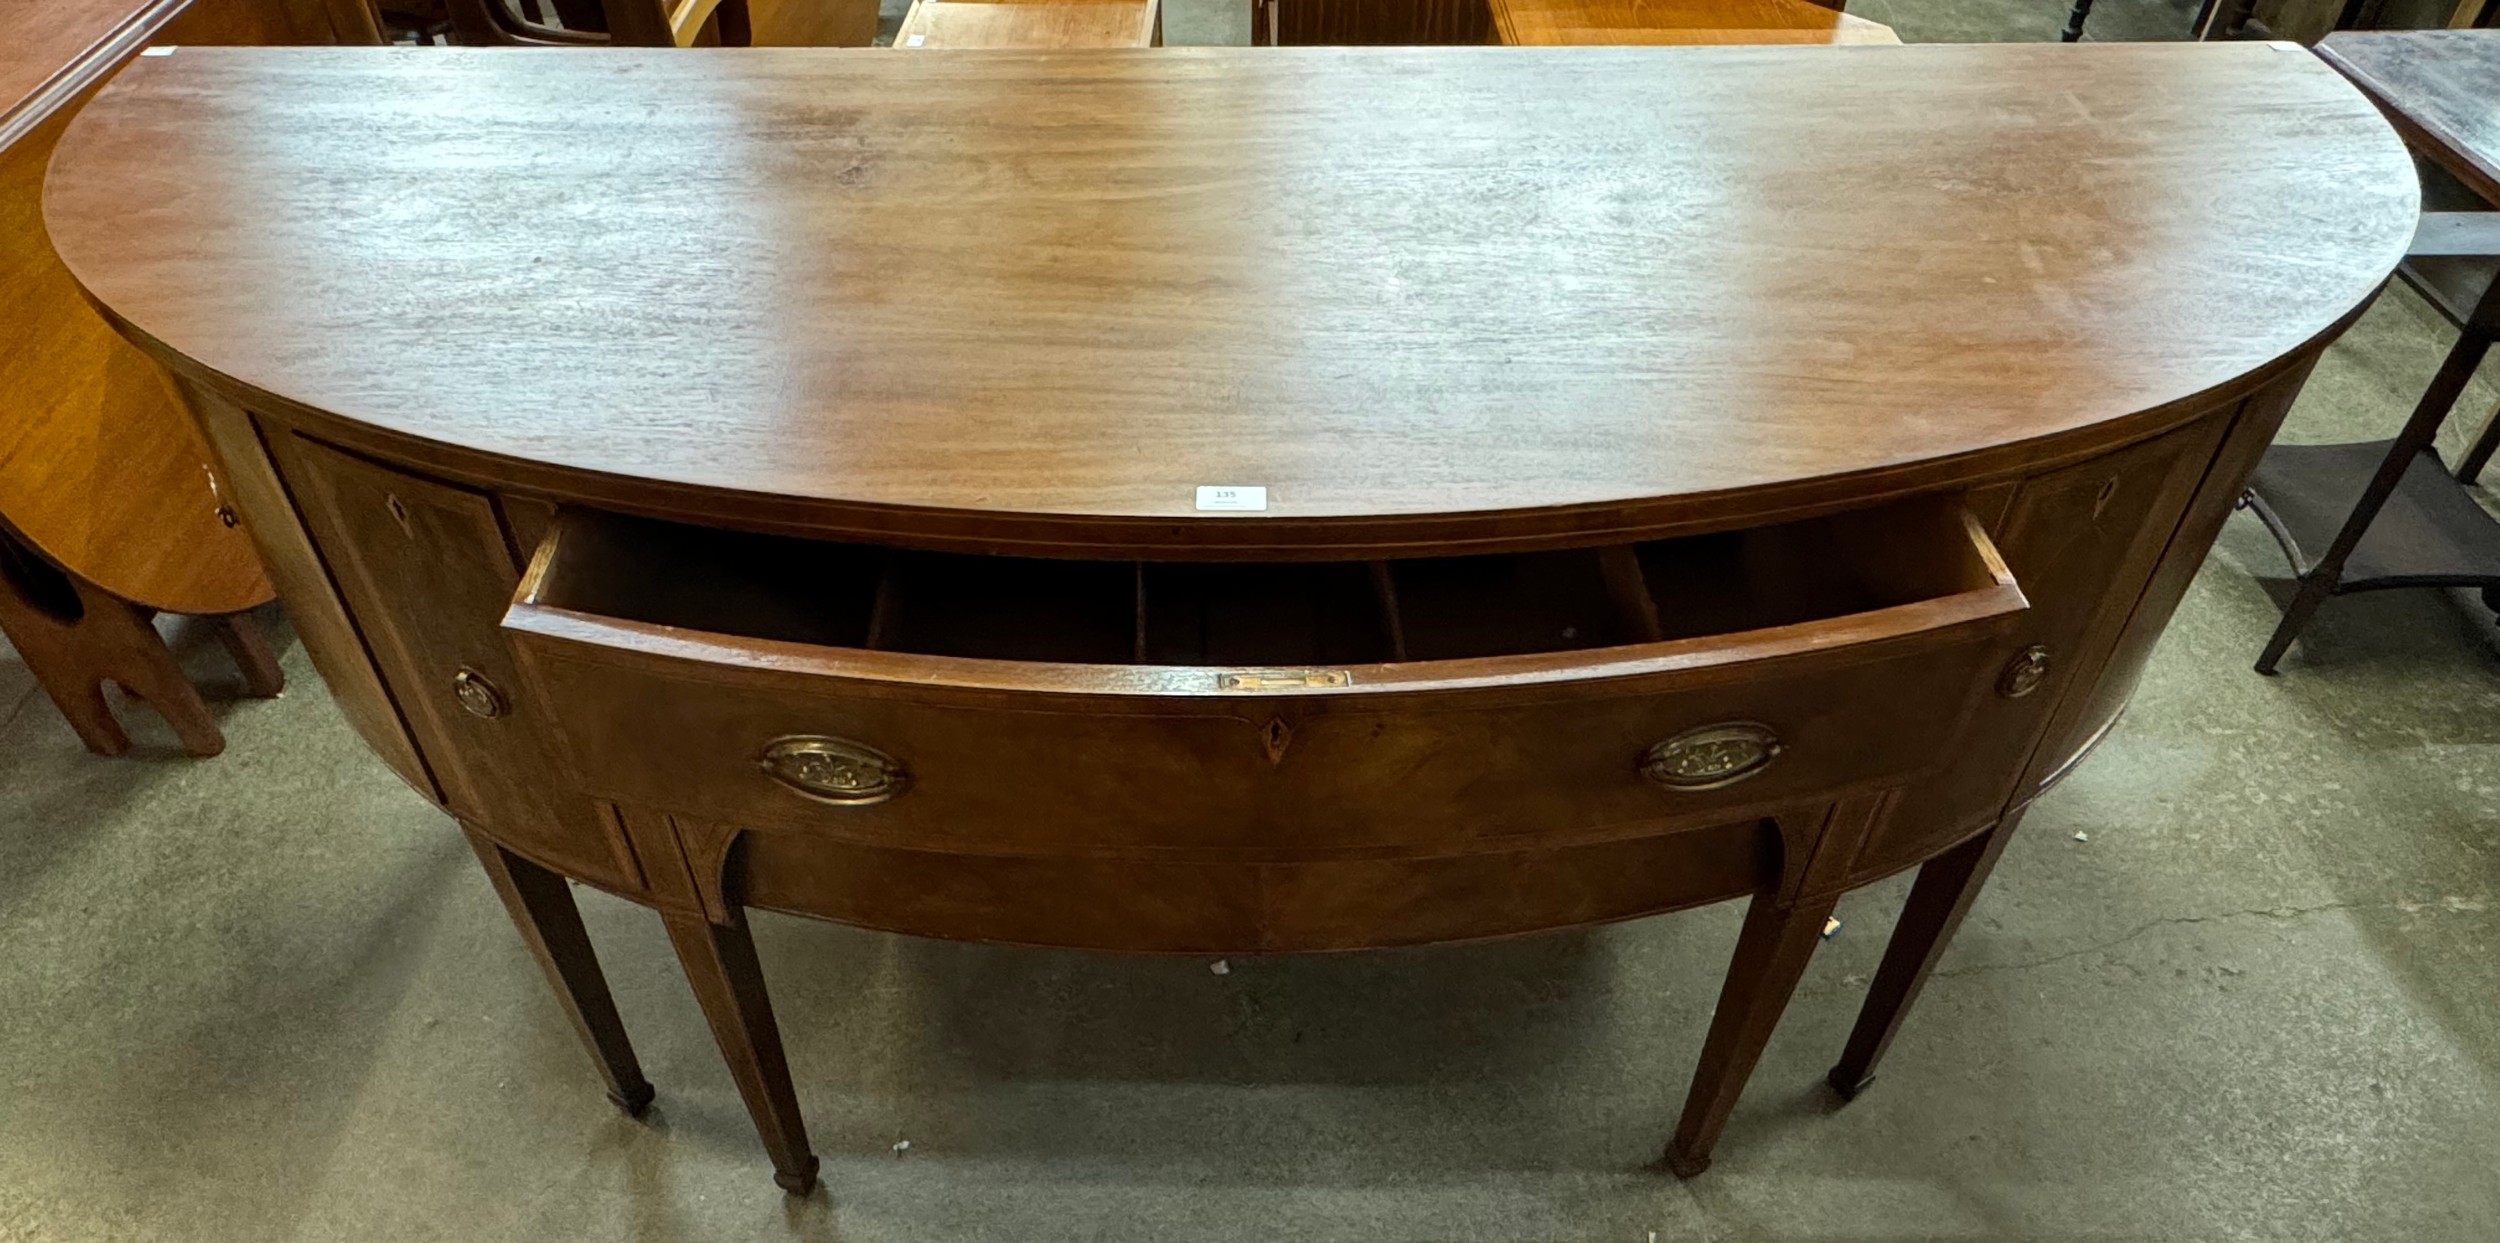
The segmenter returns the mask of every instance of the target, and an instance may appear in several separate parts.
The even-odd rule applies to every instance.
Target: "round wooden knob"
[[[508,703],[500,689],[482,675],[471,669],[463,668],[456,673],[453,680],[454,694],[461,706],[472,715],[484,719],[498,718],[508,712]]]
[[[2002,672],[1998,685],[1999,693],[2006,698],[2021,698],[2036,691],[2046,678],[2051,669],[2052,663],[2049,651],[2045,646],[2033,645],[2017,655]]]
[[[789,736],[768,743],[758,762],[769,777],[796,793],[816,801],[845,806],[866,806],[885,802],[905,792],[910,785],[910,773],[900,761],[864,744],[832,736]]]
[[[1640,770],[1649,780],[1673,790],[1707,790],[1726,786],[1754,777],[1769,767],[1784,750],[1774,730],[1757,722],[1727,722],[1689,730],[1654,745],[1645,755]]]

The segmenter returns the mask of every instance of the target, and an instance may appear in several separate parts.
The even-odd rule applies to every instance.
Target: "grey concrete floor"
[[[604,1103],[563,1020],[455,831],[356,742],[297,650],[283,700],[248,702],[204,636],[179,630],[232,738],[225,757],[192,762],[142,709],[134,758],[91,759],[11,660],[0,660],[0,1240],[999,1239],[1567,1240],[2033,1238],[2493,1240],[2500,1230],[2500,678],[2489,617],[2467,599],[2420,591],[2332,602],[2275,680],[2247,668],[2273,621],[2284,568],[2270,540],[2237,517],[2183,606],[2121,728],[2026,824],[1870,1093],[1841,1109],[1822,1087],[1906,886],[1897,880],[1847,899],[1706,1176],[1685,1184],[1648,1168],[1674,1118],[1736,927],[1735,906],[1486,946],[1210,963],[957,946],[764,915],[755,922],[828,1189],[803,1202],[781,1196],[654,918],[594,892],[582,900],[660,1102],[639,1124]],[[2436,315],[2397,289],[2330,353],[2291,419],[2291,439],[2355,438],[2391,430],[2448,344]],[[2054,31],[2050,6],[1918,8],[1916,0],[1860,0],[1910,33],[1943,37]],[[2154,32],[2185,9],[2106,3],[2097,30]],[[2478,385],[2462,425],[2500,397]]]

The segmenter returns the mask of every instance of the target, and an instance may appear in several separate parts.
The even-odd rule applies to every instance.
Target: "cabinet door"
[[[2044,776],[2057,770],[2042,742],[2056,720],[2058,740],[2079,749],[2089,737],[2071,737],[2074,708],[2059,713],[2064,701],[2082,702],[2097,689],[2118,638],[2213,458],[2218,440],[2235,411],[2229,408],[2128,448],[2023,480],[2016,487],[1992,535],[2032,606],[2011,639],[2011,650],[2042,649],[2046,672],[2025,688],[2003,684],[1981,696],[1953,767],[1909,788],[1885,835],[1870,841],[1853,872],[1864,880],[1923,858],[1954,837],[1983,828],[2012,800],[2035,793]]]
[[[2315,362],[2315,355],[2243,402],[2210,469],[2204,475],[2174,537],[2168,541],[2148,587],[2138,599],[2089,693],[2070,696],[2061,703],[2047,746],[2032,760],[2032,780],[2042,787],[2057,780],[2112,725],[2128,701],[2157,642],[2246,487],[2250,475],[2274,437]]]
[[[520,575],[495,500],[487,494],[392,469],[299,436],[287,436],[275,447],[308,528],[371,648],[453,813],[519,850],[575,876],[631,892],[640,890],[639,871],[612,820],[587,800],[565,793],[551,782],[535,710],[524,699],[497,626]]]
[[[400,712],[384,688],[364,642],[335,591],[264,449],[255,418],[213,391],[187,382],[181,386],[224,470],[223,483],[240,510],[299,637],[342,714],[395,773],[426,797],[439,803],[444,796],[419,759]]]

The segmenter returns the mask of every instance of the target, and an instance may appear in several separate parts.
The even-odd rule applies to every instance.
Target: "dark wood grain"
[[[2317,54],[2352,80],[2387,112],[2388,118],[2411,143],[2491,203],[2500,204],[2500,113],[2492,104],[2500,95],[2500,30],[2456,29],[2451,30],[2336,32],[2319,43]]]
[[[143,63],[66,143],[50,185],[54,238],[93,294],[174,358],[270,394],[292,418],[351,417],[338,436],[443,468],[637,508],[938,540],[1163,548],[1587,538],[1589,531],[1920,487],[2149,432],[2327,333],[2393,266],[2418,198],[2400,147],[2356,92],[2313,61],[2264,46],[1911,47],[1837,57],[1812,49],[1173,49],[1165,56],[999,53],[940,61],[821,51],[731,57],[211,52]],[[1195,486],[1265,484],[1272,508],[1257,521],[1193,512]],[[697,92],[720,108],[645,108]],[[583,119],[559,130],[525,123],[550,111]]]
[[[1253,43],[1292,45],[1467,45],[1486,43],[1492,26],[1487,0],[1252,0]]]

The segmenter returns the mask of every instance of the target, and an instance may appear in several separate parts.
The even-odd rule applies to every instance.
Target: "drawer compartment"
[[[504,625],[569,778],[582,794],[727,822],[914,849],[1010,855],[1168,856],[1249,861],[1514,849],[1526,840],[1609,840],[1897,783],[1939,764],[2006,655],[2001,638],[2026,604],[1984,535],[1955,502],[1932,499],[1811,522],[1606,549],[1400,562],[1144,564],[946,556],[741,534],[584,512],[566,513],[541,547]]]

